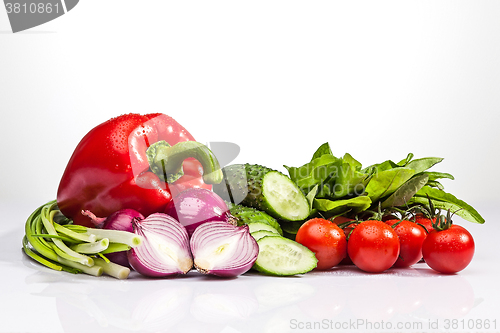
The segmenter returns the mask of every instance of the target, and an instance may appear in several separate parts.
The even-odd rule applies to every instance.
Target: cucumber
[[[272,232],[277,235],[280,236],[279,232],[274,228],[268,224],[267,223],[259,222],[253,222],[247,224],[249,228],[249,232],[252,233],[254,232],[263,230]]]
[[[312,270],[317,266],[317,260],[314,253],[306,247],[292,240],[279,236],[264,236],[257,241],[259,248],[259,253],[253,268],[260,272],[271,275],[282,276],[287,276],[307,273]]]
[[[233,204],[235,205],[230,205],[230,211],[231,215],[235,217],[237,221],[238,226],[255,222],[262,222],[268,224],[277,230],[280,235],[284,234],[283,233],[280,225],[276,219],[272,217],[268,214],[264,212],[251,207],[247,207],[240,205]]]
[[[233,203],[255,208],[265,212],[275,218],[290,221],[298,221],[306,219],[310,213],[310,206],[305,196],[295,183],[287,176],[280,172],[257,164],[236,164],[227,166],[222,169],[224,177],[222,182],[213,186],[213,191],[225,200]]]
[[[257,241],[261,238],[265,237],[266,236],[276,236],[276,233],[272,232],[273,231],[263,230],[258,230],[251,233],[251,236]]]

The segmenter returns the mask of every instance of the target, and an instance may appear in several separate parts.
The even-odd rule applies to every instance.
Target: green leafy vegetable
[[[350,211],[355,213],[363,211],[367,209],[372,205],[372,201],[369,197],[365,196],[359,196],[353,198],[341,200],[317,199],[315,200],[314,207],[318,210],[323,212],[327,212],[331,214],[338,214],[344,212]]]
[[[406,164],[405,167],[413,169],[415,173],[419,173],[427,170],[436,164],[441,162],[444,158],[428,157],[426,158],[422,158],[413,160]]]
[[[429,201],[430,198],[435,208],[446,210],[451,210],[451,212],[463,218],[468,221],[481,224],[485,222],[484,218],[471,206],[462,200],[458,199],[453,195],[444,191],[427,186],[425,186],[417,192],[410,202],[411,203],[416,203],[426,205]]]
[[[412,169],[404,167],[398,167],[376,172],[372,177],[366,187],[365,191],[370,199],[374,202],[380,199],[390,195],[395,191],[415,174],[415,171]]]
[[[382,202],[381,207],[382,208],[405,206],[408,202],[421,188],[427,184],[429,177],[426,173],[422,173],[415,176],[411,178],[402,185],[391,195],[387,199]]]

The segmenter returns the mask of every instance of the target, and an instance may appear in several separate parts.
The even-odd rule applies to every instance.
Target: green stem
[[[109,242],[125,244],[131,247],[136,247],[140,245],[143,241],[142,237],[133,233],[125,231],[117,230],[99,229],[91,228],[87,228],[87,234],[94,234],[99,241],[104,238],[108,238]]]
[[[119,243],[109,243],[108,248],[100,252],[101,254],[105,254],[117,252],[127,251],[132,248],[131,247],[125,244]]]
[[[93,254],[106,250],[109,244],[109,239],[105,238],[104,238],[99,241],[91,243],[82,243],[71,246],[70,248],[75,251],[80,253],[89,254]]]
[[[56,231],[74,239],[77,240],[85,242],[93,242],[97,241],[95,235],[89,235],[71,230],[54,222],[53,224],[55,228]]]
[[[28,241],[27,236],[23,237],[23,249],[26,255],[27,255],[36,261],[45,266],[54,270],[62,271],[62,267],[58,265],[57,265],[43,257],[37,254],[29,248]]]
[[[25,236],[28,243],[32,245],[35,250],[42,256],[51,260],[57,261],[57,256],[55,253],[45,240],[42,238],[33,237],[32,234],[41,234],[41,219],[39,215],[41,211],[43,206],[34,211],[27,220],[25,227]]]
[[[98,258],[95,258],[95,265],[101,267],[102,267],[104,273],[113,277],[120,279],[127,279],[130,273],[130,269],[126,267],[110,262],[108,263],[102,259]]]
[[[92,275],[95,276],[101,276],[103,272],[103,268],[99,266],[95,265],[88,267],[90,266],[83,265],[77,262],[70,260],[65,259],[61,257],[58,257],[58,262],[64,265],[77,269],[86,274]]]
[[[57,238],[53,238],[52,241],[53,243],[58,249],[67,254],[66,259],[75,261],[80,263],[84,265],[91,266],[93,265],[93,260],[89,257],[81,254],[72,250],[61,240]],[[53,224],[53,221],[48,219],[52,216],[48,213],[53,207],[54,203],[53,205],[47,205],[43,207],[40,215],[45,229],[48,234],[58,236]]]
[[[151,170],[160,178],[170,183],[174,182],[183,175],[182,166],[183,161],[188,158],[195,158],[200,162],[203,168],[203,179],[206,184],[218,184],[223,180],[223,175],[218,161],[210,149],[201,143],[194,141],[184,141],[171,146],[166,141],[158,141],[150,146],[147,150],[146,153]]]

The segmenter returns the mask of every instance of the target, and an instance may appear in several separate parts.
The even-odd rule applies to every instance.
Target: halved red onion
[[[215,193],[209,190],[201,188],[190,188],[180,193],[168,203],[164,212],[173,217],[186,227],[189,235],[191,236],[196,228],[203,223],[211,221],[229,221],[231,217],[229,210],[224,200]]]
[[[134,219],[132,223],[134,229],[134,233],[143,237],[144,241],[141,245],[128,251],[128,260],[133,269],[143,275],[153,277],[165,277],[180,274],[185,274],[190,271],[193,266],[193,260],[190,250],[188,234],[184,226],[172,217],[163,213],[154,213],[143,219]]]
[[[248,225],[244,225],[240,227],[234,226],[224,221],[213,221],[200,225],[194,232],[190,241],[191,251],[193,255],[195,268],[201,273],[225,277],[235,277],[248,271],[253,265],[257,258],[259,251],[258,245],[254,238],[250,235]]]

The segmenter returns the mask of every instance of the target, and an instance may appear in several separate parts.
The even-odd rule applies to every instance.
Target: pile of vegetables
[[[236,164],[221,168],[214,154],[205,146],[195,141],[191,134],[172,118],[162,114],[137,115],[129,114],[111,119],[91,130],[76,147],[59,184],[57,199],[38,208],[27,220],[23,248],[29,257],[50,268],[75,273],[85,273],[98,276],[103,273],[120,279],[127,278],[132,270],[149,277],[170,277],[196,270],[201,273],[222,277],[234,277],[252,270],[268,275],[285,276],[303,274],[313,270],[326,270],[340,264],[353,264],[366,272],[381,272],[391,267],[408,267],[424,259],[431,268],[444,273],[453,273],[464,269],[472,259],[474,252],[473,237],[462,227],[451,222],[453,213],[474,223],[484,223],[484,219],[468,204],[445,191],[439,180],[454,177],[446,173],[429,171],[441,158],[413,159],[412,153],[397,163],[390,160],[363,168],[349,153],[340,158],[335,157],[327,143],[317,148],[310,162],[298,167],[285,167],[289,175],[257,164]]]

